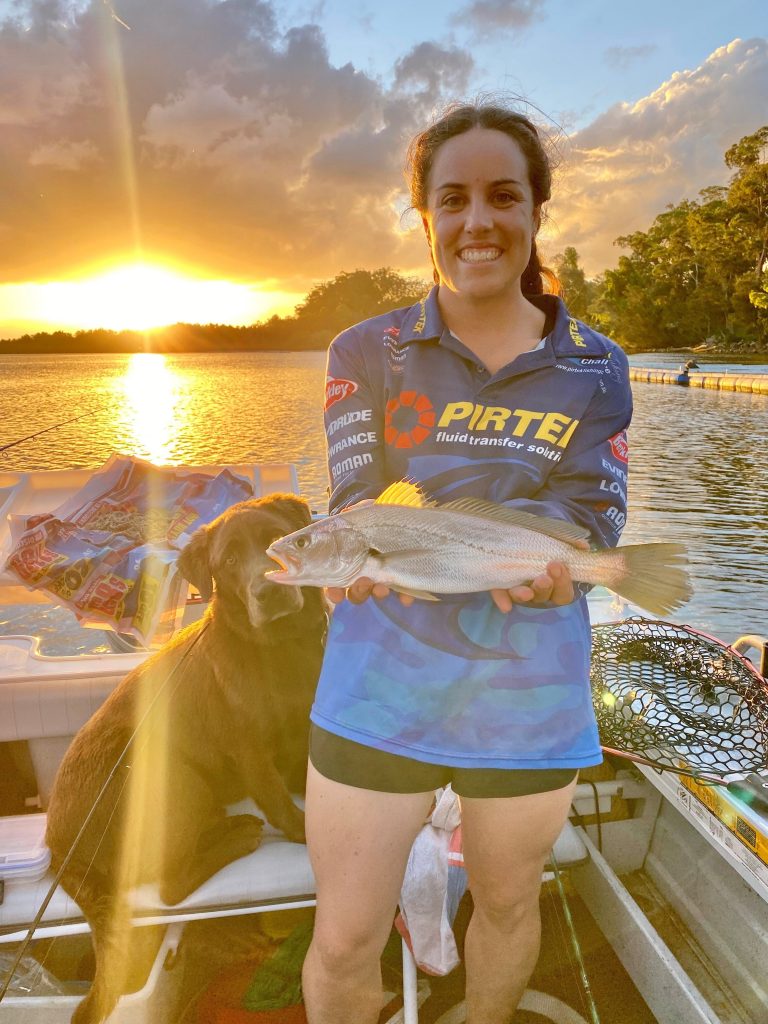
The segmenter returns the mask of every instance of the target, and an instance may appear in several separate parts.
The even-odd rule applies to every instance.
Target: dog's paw
[[[238,820],[238,837],[245,845],[249,847],[249,852],[255,851],[261,844],[263,837],[264,820],[254,815],[248,814],[245,814],[236,816]]]
[[[292,842],[306,844],[305,825],[304,813],[298,810],[294,818],[293,814],[290,821],[286,821],[282,829],[284,835]]]

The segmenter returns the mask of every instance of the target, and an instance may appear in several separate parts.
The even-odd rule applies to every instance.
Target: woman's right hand
[[[376,583],[367,577],[360,577],[347,588],[333,587],[326,588],[327,597],[334,605],[339,603],[346,598],[353,604],[361,604],[371,596],[381,599],[389,595],[391,588],[381,583]],[[414,598],[409,595],[399,594],[400,601],[405,607],[413,604]]]
[[[376,583],[368,577],[360,577],[347,588],[337,587],[326,587],[326,594],[329,600],[335,605],[346,599],[355,604],[361,604],[371,596],[381,599],[389,595],[391,589],[382,583]],[[367,498],[346,507],[340,511],[345,511],[375,503],[373,499]],[[400,600],[403,605],[410,606],[415,598],[400,593]]]

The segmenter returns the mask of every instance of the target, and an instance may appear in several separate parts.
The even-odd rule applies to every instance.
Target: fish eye
[[[301,549],[305,547],[310,543],[309,538],[305,536],[301,536],[296,539],[295,544],[297,548]]]

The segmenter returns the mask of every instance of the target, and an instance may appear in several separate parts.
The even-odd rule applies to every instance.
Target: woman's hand
[[[521,585],[506,589],[494,589],[490,591],[493,600],[499,610],[504,613],[510,612],[515,604],[524,604],[537,605],[548,603],[559,606],[571,603],[575,597],[573,582],[569,569],[563,562],[553,561],[547,564],[545,572],[533,579],[529,585]],[[584,544],[586,550],[589,546]]]
[[[337,604],[346,598],[353,604],[361,604],[371,596],[380,599],[389,595],[391,588],[381,583],[376,583],[367,577],[360,577],[347,588],[330,587],[326,589],[327,597],[333,604]],[[410,606],[415,599],[409,595],[399,594],[400,602],[406,606]]]
[[[329,600],[335,605],[347,598],[352,604],[361,604],[371,596],[380,599],[389,595],[391,589],[384,584],[376,583],[367,577],[360,577],[347,588],[337,587],[326,587],[326,594]],[[375,503],[373,499],[364,499],[354,504],[346,507],[343,511]],[[409,595],[399,594],[400,600],[403,605],[410,606],[415,599]]]

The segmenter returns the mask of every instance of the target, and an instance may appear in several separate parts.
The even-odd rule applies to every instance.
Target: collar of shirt
[[[529,301],[547,313],[554,309],[555,321],[552,329],[537,347],[520,355],[515,362],[530,368],[534,365],[553,365],[558,358],[586,358],[605,357],[609,352],[607,340],[571,317],[561,299],[553,295],[529,296]],[[397,341],[399,348],[420,341],[435,340],[469,358],[473,358],[471,352],[444,326],[438,304],[438,286],[434,286],[425,298],[410,308],[405,317]]]

